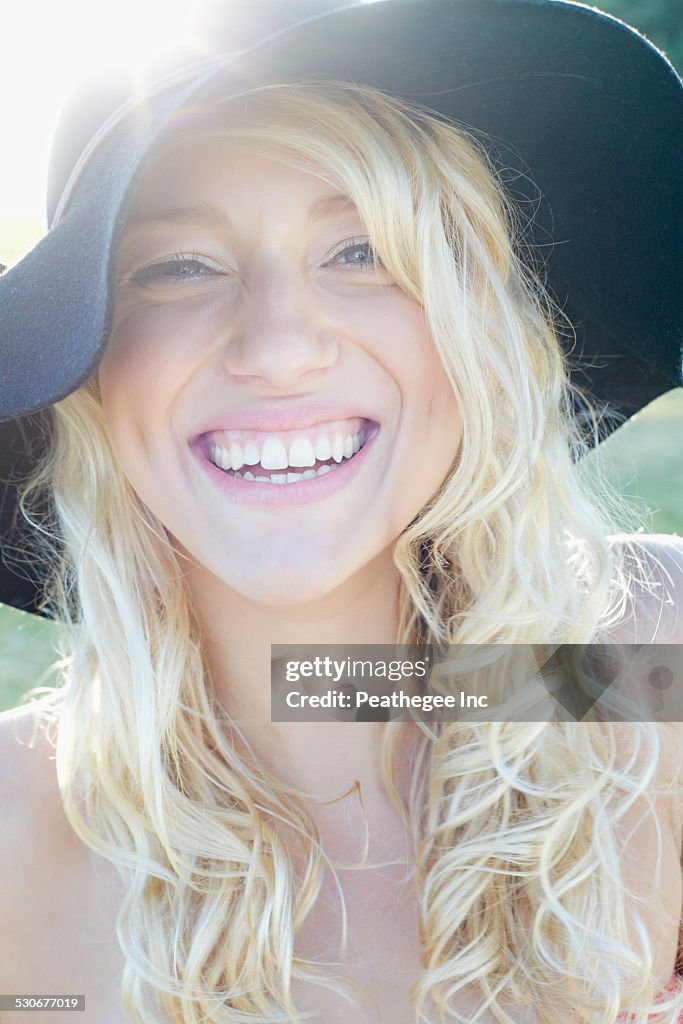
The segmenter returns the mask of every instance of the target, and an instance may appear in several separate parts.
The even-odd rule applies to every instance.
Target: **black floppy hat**
[[[249,6],[258,15],[240,23],[232,4],[214,4],[203,51],[178,54],[170,64],[151,70],[142,88],[138,79],[109,78],[89,83],[66,112],[54,143],[48,190],[49,232],[21,262],[0,278],[0,420],[11,421],[42,409],[71,392],[94,371],[108,340],[117,245],[140,164],[162,132],[183,107],[258,82],[332,78],[372,85],[472,127],[490,153],[527,223],[524,252],[534,252],[543,281],[577,329],[571,357],[577,383],[625,417],[681,382],[683,295],[679,278],[682,228],[680,160],[677,145],[683,123],[683,92],[680,79],[662,54],[636,32],[610,16],[568,0],[393,0],[337,6],[273,1]],[[10,421],[1,431],[5,441],[20,428]],[[2,514],[6,522],[12,508],[11,494]]]

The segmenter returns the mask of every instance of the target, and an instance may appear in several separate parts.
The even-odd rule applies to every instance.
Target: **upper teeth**
[[[357,453],[365,439],[365,427],[363,421],[358,419],[340,424],[326,424],[311,428],[307,434],[290,432],[292,438],[263,435],[245,438],[243,433],[232,431],[222,431],[213,433],[210,448],[211,459],[222,469],[237,471],[244,465],[253,466],[260,464],[263,469],[278,470],[294,467],[312,467],[317,460],[324,461],[333,459],[336,464]]]

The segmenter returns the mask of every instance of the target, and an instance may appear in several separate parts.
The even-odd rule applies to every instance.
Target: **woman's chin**
[[[297,564],[280,565],[276,571],[257,573],[251,571],[237,579],[233,578],[224,580],[231,588],[252,603],[272,608],[294,608],[298,606],[313,606],[313,611],[320,602],[337,594],[341,596],[348,587],[353,585],[354,578],[360,570],[352,570],[349,566],[323,567],[319,564],[298,562]]]
[[[316,560],[274,559],[271,563],[264,562],[235,565],[221,565],[219,560],[208,567],[195,559],[193,567],[185,578],[193,591],[199,588],[211,595],[211,601],[222,602],[221,590],[227,603],[236,595],[252,604],[272,608],[294,608],[298,606],[314,606],[336,592],[343,592],[357,574],[362,571],[346,565],[322,565]]]
[[[230,545],[213,544],[210,552],[196,549],[191,552],[174,537],[174,547],[188,568],[185,579],[195,594],[200,590],[215,604],[230,604],[236,595],[254,605],[272,608],[309,607],[312,621],[318,617],[320,602],[327,601],[331,612],[337,599],[347,607],[351,600],[359,600],[371,590],[380,577],[393,576],[392,544],[384,537],[376,537],[378,543],[352,546],[335,538],[310,535],[306,538],[294,533],[287,539],[271,537],[254,544],[253,537],[233,538]]]

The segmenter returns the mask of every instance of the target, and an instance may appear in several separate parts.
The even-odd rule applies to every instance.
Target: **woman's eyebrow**
[[[129,217],[127,228],[131,230],[165,224],[194,225],[198,224],[230,231],[233,227],[233,223],[223,208],[218,204],[211,201],[201,201],[196,203],[155,209],[143,209]],[[348,196],[338,193],[317,199],[311,206],[308,213],[309,220],[313,221],[325,219],[356,210],[355,204]]]
[[[349,212],[354,212],[356,208],[355,204],[351,198],[346,195],[340,193],[336,193],[332,195],[321,197],[312,204],[308,214],[309,220],[319,220],[328,218]]]
[[[208,201],[202,201],[192,204],[154,209],[143,209],[138,214],[133,213],[128,221],[128,229],[134,229],[162,224],[199,225],[229,230],[233,227],[232,222],[225,211],[219,204]]]

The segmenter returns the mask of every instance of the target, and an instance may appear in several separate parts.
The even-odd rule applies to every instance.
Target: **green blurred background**
[[[683,534],[683,388],[662,397],[615,433],[586,461],[586,472],[595,472],[598,464],[620,494],[629,499],[648,532]],[[56,659],[55,645],[59,631],[57,625],[4,606],[0,606],[0,709],[14,707],[31,687],[56,682],[57,673],[49,668]],[[683,66],[683,0],[603,0],[598,4],[588,4],[607,11],[640,30],[665,52],[679,71]],[[3,260],[11,264],[17,261],[45,231],[40,220],[10,219],[2,221]],[[634,525],[627,515],[620,524],[626,530]]]

